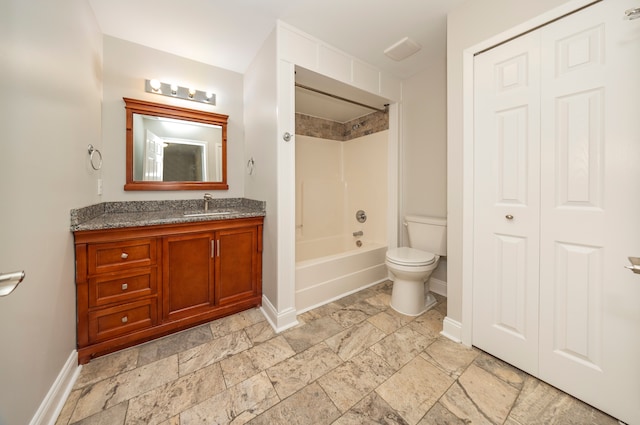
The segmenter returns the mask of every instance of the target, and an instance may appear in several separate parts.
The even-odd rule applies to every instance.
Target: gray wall
[[[103,170],[104,201],[156,200],[165,199],[189,199],[202,198],[204,191],[124,191],[125,177],[125,123],[125,110],[123,97],[138,99],[228,115],[227,150],[227,180],[230,190],[213,192],[214,197],[244,197],[244,122],[243,75],[238,73],[198,62],[137,44],[104,35],[104,95],[102,119],[103,154],[105,158]],[[166,82],[174,82],[182,86],[191,86],[204,91],[210,90],[217,94],[216,106],[144,92],[145,79],[154,79]]]
[[[277,163],[277,119],[276,36],[274,30],[266,40],[247,70],[244,80],[246,133],[246,144],[243,165],[252,157],[255,161],[254,174],[246,176],[246,197],[266,201],[266,214],[264,227],[263,248],[263,294],[277,308],[278,304],[277,257],[278,242],[277,237],[277,183],[276,179]]]
[[[100,110],[102,86],[102,36],[86,0],[60,0],[53,2],[29,0],[7,0],[0,3],[0,37],[2,48],[0,88],[2,97],[0,165],[0,271],[26,270],[26,279],[12,295],[0,299],[0,424],[29,424],[76,346],[74,263],[73,239],[69,227],[69,210],[97,202],[96,186],[99,173],[90,168],[86,146],[91,143],[100,148]]]
[[[403,131],[401,162],[402,182],[402,215],[413,214],[442,217],[446,217],[447,204],[446,191],[446,149],[447,145],[446,132],[446,59],[443,51],[441,57],[434,57],[427,69],[403,81],[403,99],[402,103],[403,113],[402,125]]]

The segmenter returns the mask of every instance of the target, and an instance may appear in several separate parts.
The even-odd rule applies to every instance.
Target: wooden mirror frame
[[[125,191],[140,190],[225,190],[229,188],[227,182],[227,129],[228,115],[220,114],[139,100],[124,98],[126,113],[126,182],[124,187]],[[222,181],[215,182],[187,181],[170,181],[166,182],[152,181],[135,181],[133,172],[134,164],[133,113],[145,115],[163,117],[220,126],[222,130]]]

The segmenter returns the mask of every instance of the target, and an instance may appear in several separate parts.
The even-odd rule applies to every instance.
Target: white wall
[[[447,319],[464,325],[467,339],[470,334],[470,318],[463,318],[463,298],[467,300],[472,296],[463,292],[463,280],[466,276],[465,265],[470,263],[470,240],[463,240],[463,230],[469,231],[470,199],[464,199],[469,192],[468,187],[474,182],[468,178],[468,169],[465,165],[464,137],[465,131],[464,122],[465,114],[469,115],[469,108],[472,91],[470,80],[473,74],[472,66],[464,67],[463,63],[467,60],[467,65],[472,65],[472,52],[466,50],[483,43],[489,48],[492,42],[504,41],[508,37],[517,35],[587,4],[591,0],[544,0],[515,3],[509,0],[469,0],[452,11],[448,16],[447,55],[447,134],[448,228],[448,309]],[[463,332],[458,328],[461,338]],[[445,320],[445,332],[448,325]]]
[[[269,36],[252,62],[244,76],[244,95],[245,145],[243,165],[251,158],[255,159],[254,174],[245,176],[245,196],[252,199],[266,201],[266,214],[263,235],[263,294],[277,309],[278,305],[277,258],[277,184],[276,180],[277,160],[276,144],[277,140],[276,47],[276,36],[274,31]]]
[[[88,162],[87,145],[91,143],[100,148],[100,108],[102,84],[102,38],[95,19],[85,0],[62,0],[51,2],[28,0],[7,0],[0,4],[0,37],[2,48],[1,108],[0,183],[0,271],[26,270],[26,279],[11,295],[0,299],[0,424],[27,424],[32,420],[67,361],[73,362],[76,345],[74,263],[73,239],[70,230],[70,209],[98,202],[95,192],[98,173],[92,170]],[[51,417],[37,416],[43,423]]]
[[[446,217],[447,207],[446,157],[447,149],[446,116],[446,57],[434,58],[427,69],[403,81],[403,112],[402,167],[402,215],[413,214],[442,217]],[[406,231],[403,242],[407,244]]]
[[[353,232],[363,230],[365,240],[386,243],[387,237],[387,215],[388,193],[387,185],[388,167],[388,131],[382,131],[344,142],[300,135],[296,135],[296,240],[304,241],[330,237],[348,235]],[[368,220],[364,223],[357,222],[355,215],[358,210],[365,210]]]
[[[446,59],[443,51],[442,57],[434,57],[426,69],[403,81],[403,99],[402,103],[403,117],[402,124],[403,134],[401,148],[400,219],[409,214],[442,217],[447,217],[447,128],[446,107],[447,103],[446,84]],[[439,285],[432,285],[431,289],[446,295],[447,269],[447,260],[442,258],[431,279],[437,279]],[[406,228],[400,225],[400,245],[409,244]]]
[[[116,201],[202,198],[204,192],[211,192],[216,197],[244,197],[244,122],[243,75],[238,73],[202,63],[105,35],[104,40],[104,94],[102,118],[103,156],[103,201]],[[126,121],[123,97],[138,99],[229,115],[227,138],[227,179],[229,191],[124,191],[125,177],[125,129]],[[166,82],[174,82],[182,86],[191,86],[204,91],[210,90],[216,94],[216,106],[144,92],[145,79],[154,79]]]

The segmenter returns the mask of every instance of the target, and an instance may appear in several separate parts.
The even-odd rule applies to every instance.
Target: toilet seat
[[[403,266],[415,267],[422,266],[427,266],[433,264],[436,260],[436,255],[430,252],[420,250],[408,247],[402,247],[388,250],[386,256],[386,260],[391,263]]]

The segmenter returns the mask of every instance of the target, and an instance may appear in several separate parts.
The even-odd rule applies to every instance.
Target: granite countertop
[[[212,215],[185,216],[185,213],[204,213],[204,203],[202,199],[163,201],[146,201],[106,202],[85,207],[71,210],[71,231],[101,230],[107,229],[184,223],[266,216],[266,202],[242,198],[223,198],[210,201],[209,212],[226,212],[226,214]]]

